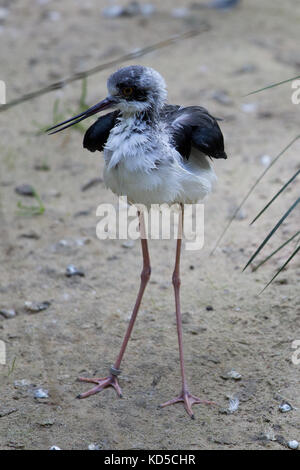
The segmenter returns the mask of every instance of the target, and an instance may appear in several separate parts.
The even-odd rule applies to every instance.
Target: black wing
[[[166,105],[162,110],[161,117],[167,124],[172,136],[175,147],[184,158],[188,159],[191,152],[192,147],[194,147],[210,157],[215,158],[227,158],[224,148],[224,139],[216,118],[210,115],[208,111],[204,108],[199,106],[184,107],[170,105]]]
[[[83,147],[86,148],[92,152],[99,151],[103,151],[105,145],[108,139],[111,130],[115,126],[119,111],[114,111],[98,118],[96,122],[86,131],[83,142]]]

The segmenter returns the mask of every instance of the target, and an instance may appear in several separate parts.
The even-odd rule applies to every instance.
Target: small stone
[[[234,104],[233,103],[233,102],[226,90],[217,90],[212,94],[212,98],[219,103],[226,106]]]
[[[48,398],[49,396],[48,390],[46,390],[41,388],[34,390],[34,398]]]
[[[83,277],[85,276],[85,273],[77,268],[77,267],[72,264],[71,264],[67,266],[65,275],[68,277],[78,276]]]
[[[279,406],[279,410],[283,413],[285,413],[290,411],[294,408],[287,402],[283,401]]]
[[[299,445],[299,442],[296,440],[289,440],[287,444],[290,449],[294,450],[298,449]]]
[[[242,377],[240,373],[239,373],[233,369],[221,375],[222,378],[226,380],[231,379],[237,380],[241,380]]]
[[[243,103],[241,106],[242,111],[246,113],[255,113],[253,112],[257,111],[258,105],[255,103]]]
[[[145,17],[151,16],[155,11],[156,9],[154,5],[150,3],[145,3],[147,4],[140,4],[140,13]]]
[[[122,245],[123,248],[131,248],[133,247],[135,243],[134,244],[134,240],[128,240],[122,243]]]
[[[77,246],[82,246],[86,245],[90,243],[90,239],[87,237],[82,237],[84,238],[76,239],[75,242]]]
[[[8,15],[9,14],[9,10],[6,8],[1,7],[0,10],[0,22],[4,21]]]
[[[18,380],[14,381],[14,387],[17,388],[29,387],[30,386],[30,382],[29,381],[25,379],[20,379],[22,380]]]
[[[74,216],[75,218],[79,217],[86,216],[90,215],[91,211],[87,210],[81,210],[83,211],[79,211],[75,213],[74,212]]]
[[[229,404],[228,409],[229,413],[233,413],[237,411],[239,407],[239,399],[236,397],[229,397]]]
[[[41,427],[49,427],[55,424],[55,420],[51,418],[48,418],[43,420],[38,423]]]
[[[93,443],[92,443],[88,445],[88,450],[101,450],[101,449],[100,445]]]
[[[171,11],[171,16],[175,18],[184,18],[188,17],[191,13],[189,8],[183,7],[179,7],[177,8],[173,8]]]
[[[260,161],[263,166],[268,167],[270,165],[271,161],[271,157],[268,155],[263,155],[260,157]]]
[[[34,189],[31,185],[27,184],[24,184],[20,185],[15,188],[15,192],[20,195],[29,197],[33,197],[35,195],[35,191]]]
[[[37,233],[33,231],[29,231],[31,232],[23,233],[18,237],[20,238],[24,238],[36,240],[40,239],[40,235]]]
[[[145,17],[151,16],[155,11],[155,6],[149,3],[142,4],[136,1],[131,1],[127,6],[123,7],[119,5],[113,5],[109,7],[102,9],[102,15],[108,18],[127,17],[131,17],[141,15]]]
[[[16,311],[12,309],[1,309],[0,312],[0,316],[1,314],[4,318],[8,319],[12,318],[16,316]]]
[[[231,219],[234,215],[234,219],[237,220],[242,220],[246,219],[247,216],[245,212],[242,208],[237,211],[237,207],[234,205],[232,205],[229,210],[228,218]]]
[[[240,74],[252,73],[257,71],[257,67],[253,64],[244,64],[243,66],[235,71],[235,74],[239,75]]]
[[[57,11],[50,11],[47,16],[49,20],[55,22],[60,20],[61,18],[61,13]]]
[[[59,446],[54,445],[50,447],[49,450],[61,450],[61,448],[57,447]]]
[[[41,311],[45,310],[50,307],[51,303],[52,302],[46,301],[38,303],[36,302],[26,301],[24,305],[25,305],[26,310],[32,313],[37,313]]]
[[[211,305],[207,305],[209,306],[206,306],[206,310],[209,311],[213,311],[214,309]]]
[[[109,18],[115,18],[123,15],[124,13],[124,8],[118,5],[114,5],[103,9],[102,12],[103,16]]]

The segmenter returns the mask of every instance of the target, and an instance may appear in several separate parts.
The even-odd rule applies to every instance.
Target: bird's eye
[[[123,95],[127,97],[131,95],[132,95],[133,91],[133,88],[131,87],[124,87],[122,90]]]

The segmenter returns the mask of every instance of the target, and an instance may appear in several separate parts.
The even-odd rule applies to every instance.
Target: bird
[[[109,113],[101,116],[89,127],[84,136],[83,147],[92,152],[99,151],[104,154],[104,181],[107,187],[118,196],[127,196],[129,203],[135,205],[141,204],[147,208],[154,204],[177,204],[180,208],[175,260],[172,282],[174,287],[177,333],[178,337],[181,378],[181,389],[178,396],[159,405],[163,408],[174,403],[182,403],[189,416],[194,419],[192,405],[203,403],[211,404],[215,402],[198,398],[190,392],[186,375],[184,357],[182,319],[180,301],[180,264],[184,210],[185,204],[193,204],[204,199],[212,190],[217,177],[212,165],[212,159],[226,159],[223,135],[217,119],[201,106],[184,106],[168,104],[166,83],[161,74],[152,68],[140,65],[129,65],[119,69],[110,75],[107,81],[108,97],[79,114],[48,129],[50,135],[59,132],[99,112],[110,109]],[[120,367],[140,306],[146,286],[149,281],[151,273],[150,259],[143,210],[138,212],[143,263],[138,294],[120,351],[107,376],[102,378],[94,378],[79,377],[80,381],[94,383],[93,388],[79,395],[78,398],[85,398],[103,390],[107,387],[113,387],[119,397],[123,397],[119,381]]]

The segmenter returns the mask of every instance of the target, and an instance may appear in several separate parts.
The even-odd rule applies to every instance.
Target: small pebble
[[[74,217],[78,218],[77,217],[87,216],[92,212],[88,210],[81,210],[83,211],[79,211],[75,213],[74,212]]]
[[[260,161],[262,165],[266,167],[270,165],[271,161],[271,157],[268,155],[264,155],[260,157]]]
[[[50,11],[47,16],[49,20],[55,22],[60,20],[61,18],[61,13],[57,11]]]
[[[84,277],[85,275],[86,274],[82,271],[78,269],[72,264],[71,264],[67,266],[65,275],[68,277],[77,276]]]
[[[296,440],[289,440],[287,444],[290,449],[294,450],[298,449],[299,445],[299,442]]]
[[[32,313],[36,313],[45,310],[50,307],[51,303],[52,302],[46,301],[38,303],[36,302],[26,301],[24,305],[25,305],[26,310]]]
[[[5,19],[8,15],[9,14],[9,10],[6,8],[1,7],[0,10],[0,21],[6,20]]]
[[[155,11],[155,6],[150,3],[141,4],[136,1],[131,1],[128,5],[123,7],[119,5],[113,5],[109,7],[102,9],[102,15],[108,18],[127,17],[131,17],[141,15],[145,17],[151,16]]]
[[[98,444],[92,443],[88,445],[88,450],[101,450],[101,448]]]
[[[207,305],[209,306],[206,306],[206,310],[209,311],[213,311],[214,309],[211,305]]]
[[[228,10],[238,5],[240,1],[241,0],[213,0],[210,2],[202,4],[204,3],[202,3],[198,5],[202,8],[204,7],[214,9]]]
[[[232,105],[233,103],[233,102],[226,90],[217,90],[212,94],[212,98],[219,103],[223,105]]]
[[[235,74],[239,75],[240,74],[252,73],[257,71],[257,67],[253,64],[244,64],[243,66],[235,71]]]
[[[20,234],[19,238],[24,238],[37,240],[40,239],[40,235],[37,233],[33,231],[31,231],[29,232]]]
[[[90,239],[87,237],[82,237],[84,238],[76,239],[75,241],[76,245],[81,246],[83,246],[90,243]]]
[[[237,211],[237,207],[234,205],[232,205],[229,210],[228,218],[230,218],[231,219],[234,215],[234,219],[237,220],[243,220],[247,218],[247,216],[245,212],[242,208]]]
[[[34,398],[48,398],[49,396],[48,390],[46,390],[41,388],[34,390]]]
[[[246,113],[255,113],[253,112],[257,111],[258,105],[255,103],[243,103],[241,106],[242,111]]]
[[[181,7],[177,8],[173,8],[171,11],[171,16],[175,18],[184,18],[188,17],[191,13],[189,8],[184,7]]]
[[[15,192],[20,195],[25,196],[33,197],[35,195],[35,191],[33,187],[31,185],[27,184],[24,184],[20,185],[15,188]]]
[[[226,380],[231,379],[237,380],[241,380],[242,377],[241,374],[233,369],[221,375],[222,378]]]
[[[279,410],[283,413],[285,413],[291,411],[293,409],[291,405],[287,402],[285,402],[283,401],[279,406]]]
[[[30,382],[29,381],[25,379],[20,379],[22,380],[18,380],[14,381],[14,387],[17,388],[21,388],[30,386]]]
[[[229,413],[233,413],[237,411],[239,407],[239,399],[236,397],[229,397],[229,404],[228,409]]]
[[[140,12],[144,17],[151,16],[155,11],[155,7],[154,5],[150,3],[145,3],[147,4],[140,4]]]
[[[57,446],[54,445],[50,447],[49,450],[60,450],[62,449]]]
[[[8,319],[12,318],[16,316],[16,311],[12,309],[1,309],[0,312],[0,316],[1,314],[4,318]]]
[[[114,5],[103,9],[102,12],[103,16],[109,18],[115,18],[123,15],[124,13],[124,8],[118,5]]]
[[[127,248],[131,248],[133,247],[135,243],[134,240],[128,240],[122,243],[122,247]]]

